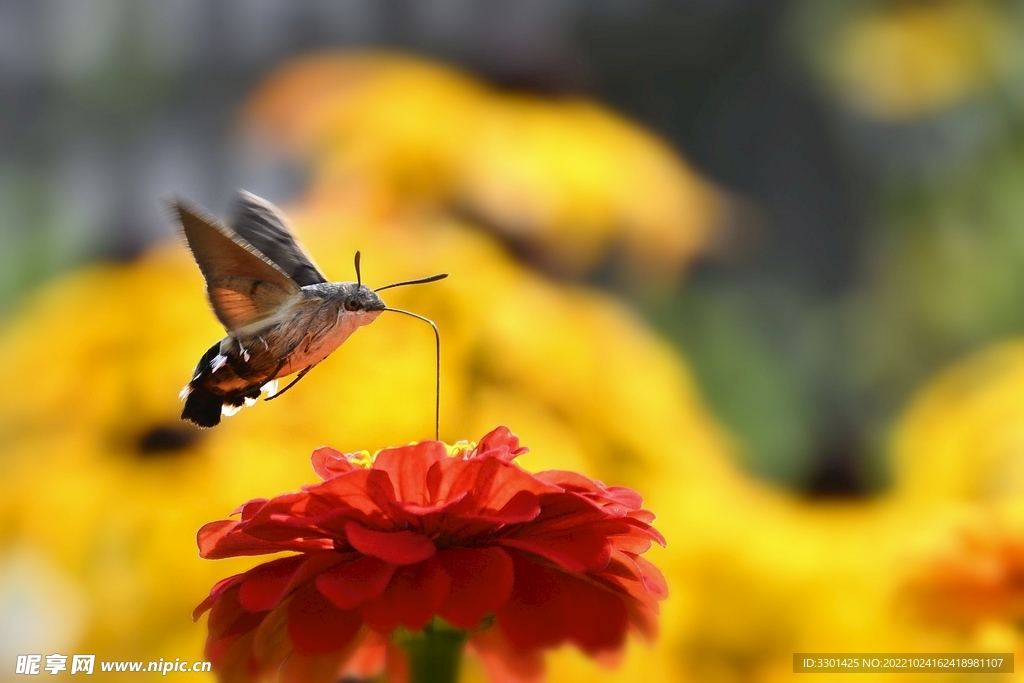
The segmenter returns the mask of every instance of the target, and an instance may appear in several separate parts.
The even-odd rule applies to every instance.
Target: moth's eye
[[[344,304],[345,309],[349,311],[355,311],[360,309],[358,302],[354,300],[346,300]]]

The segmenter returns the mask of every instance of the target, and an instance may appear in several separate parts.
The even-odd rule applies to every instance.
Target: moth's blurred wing
[[[270,323],[275,316],[301,296],[301,288],[278,267],[253,247],[247,244],[215,218],[196,208],[186,205],[179,200],[173,200],[172,205],[176,211],[189,246],[206,280],[208,297],[215,313],[230,334],[258,330],[263,322]]]
[[[243,190],[239,192],[231,224],[231,228],[242,238],[258,250],[301,286],[328,282],[327,280],[291,230],[285,217],[276,206],[257,196]]]

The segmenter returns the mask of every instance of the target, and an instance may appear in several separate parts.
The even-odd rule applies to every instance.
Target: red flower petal
[[[664,576],[660,570],[650,562],[642,557],[636,556],[630,557],[642,573],[644,585],[648,592],[658,599],[665,599],[668,595],[668,587]]]
[[[326,538],[297,538],[277,540],[269,540],[257,538],[241,532],[234,530],[212,544],[208,544],[208,549],[200,551],[200,557],[207,559],[220,559],[231,557],[270,554],[284,551],[311,552],[333,548],[333,541]]]
[[[200,552],[200,557],[205,558],[209,558],[223,538],[237,526],[238,522],[230,520],[222,520],[208,523],[201,527],[197,534],[197,542]]]
[[[212,639],[219,639],[240,634],[252,629],[258,625],[263,615],[250,613],[243,608],[239,602],[237,586],[233,586],[222,594],[214,603],[210,611],[207,622],[208,631]]]
[[[400,508],[391,518],[397,517],[408,521],[409,525],[418,528],[424,536],[433,537],[439,536],[442,523],[445,519],[459,514],[461,507],[468,496],[468,492],[464,492],[462,495],[439,504],[428,506],[421,506],[401,503],[397,504]]]
[[[479,441],[476,449],[477,457],[495,457],[510,461],[516,457],[530,451],[525,447],[521,447],[518,439],[506,426],[499,426],[487,434]]]
[[[202,614],[211,608],[216,601],[225,592],[230,588],[238,584],[244,578],[244,574],[238,574],[223,579],[214,585],[206,599],[195,608],[192,615],[193,621],[197,621]]]
[[[663,535],[650,525],[650,523],[638,518],[634,512],[627,517],[620,520],[631,527],[630,535],[635,536],[641,536],[650,539],[665,548],[667,544]]]
[[[397,568],[385,592],[377,598],[362,605],[359,611],[370,627],[379,632],[389,632],[401,624],[412,630],[419,630],[425,627],[444,600],[449,591],[451,580],[436,557],[432,557],[420,563]]]
[[[434,543],[423,535],[407,530],[391,532],[370,530],[355,522],[350,522],[345,525],[345,532],[349,543],[358,551],[381,559],[392,564],[400,565],[413,564],[433,556],[437,552]]]
[[[288,606],[288,637],[299,654],[326,654],[342,649],[354,638],[361,628],[362,623],[357,612],[339,610],[321,596],[314,587],[310,585],[298,590]]]
[[[318,576],[315,581],[316,588],[337,607],[344,610],[351,609],[368,600],[377,597],[385,590],[395,571],[395,566],[375,557],[365,556],[351,562],[335,567]]]
[[[258,525],[268,523],[272,517],[291,516],[300,516],[307,513],[307,507],[313,502],[308,495],[301,491],[280,495],[265,502],[249,517],[240,521],[240,525],[248,529]]]
[[[305,559],[303,563],[296,571],[292,577],[285,591],[286,594],[290,593],[301,585],[332,568],[342,563],[349,562],[359,557],[356,553],[342,553],[330,551],[302,555]]]
[[[482,618],[507,600],[511,592],[514,578],[512,561],[504,551],[495,547],[485,548],[448,548],[440,551],[437,557],[445,571],[451,579],[450,592],[438,610],[439,615],[448,622],[460,628],[471,629],[479,625]]]
[[[466,540],[503,527],[532,521],[540,514],[541,510],[538,496],[528,491],[520,491],[499,510],[493,511],[485,510],[477,512],[465,512],[465,499],[458,505],[426,515],[422,520],[422,526],[425,533],[446,538],[451,541]]]
[[[409,665],[406,656],[399,646],[395,645],[393,642],[389,642],[386,653],[386,666],[387,676],[389,683],[409,683],[410,679]]]
[[[518,548],[543,557],[570,571],[580,572],[599,568],[605,566],[612,555],[607,521],[601,510],[583,498],[574,494],[541,496],[542,513],[534,523],[523,527],[510,537],[500,539],[498,543],[503,546]]]
[[[496,620],[512,644],[519,649],[527,649],[556,646],[565,639],[564,627],[561,622],[561,607],[559,603],[563,587],[561,577],[546,570],[536,562],[528,561],[518,553],[510,553],[514,567],[515,582],[509,601],[495,609]]]
[[[284,594],[294,573],[304,561],[304,556],[295,556],[277,560],[263,564],[247,572],[239,587],[239,600],[242,607],[250,612],[257,612],[270,610],[280,601]]]
[[[266,554],[285,550],[310,551],[331,547],[333,543],[328,539],[316,537],[322,535],[307,528],[294,517],[295,508],[302,506],[309,497],[303,493],[294,493],[278,497],[262,505],[250,519],[236,522],[228,520],[213,522],[203,526],[198,533],[197,538],[201,558],[217,559],[242,555]]]
[[[251,631],[241,635],[217,640],[208,640],[204,653],[206,658],[218,670],[238,672],[234,677],[235,681],[248,679],[258,666],[252,651],[255,632]]]
[[[500,627],[496,626],[472,634],[469,641],[471,646],[478,654],[487,673],[488,680],[492,683],[540,683],[543,679],[543,658],[540,650],[518,650],[510,643]]]
[[[496,619],[512,644],[522,649],[553,646],[569,640],[591,654],[621,646],[626,635],[627,615],[623,599],[610,590],[592,583],[583,578],[538,563],[513,553],[515,584],[509,601],[496,610]]]
[[[620,535],[612,538],[611,541],[615,549],[640,555],[650,549],[652,545],[651,539],[647,538],[639,538],[631,536]]]
[[[539,481],[516,465],[496,458],[461,460],[453,457],[437,463],[436,480],[427,484],[436,487],[436,500],[448,500],[468,492],[465,502],[459,509],[466,513],[495,513],[507,505],[512,498],[525,491],[539,496],[546,493],[561,493],[558,488]]]
[[[630,625],[644,638],[649,642],[653,642],[656,638],[658,633],[658,624],[657,620],[658,612],[658,606],[656,602],[644,603],[636,601],[627,601],[626,606]]]
[[[357,469],[363,469],[358,466],[352,464],[344,454],[330,447],[321,447],[314,451],[311,459],[313,468],[316,473],[321,479],[326,480],[338,475],[353,471]]]
[[[567,577],[563,599],[563,617],[569,640],[591,655],[620,648],[624,645],[628,625],[627,610],[624,600],[609,589],[591,583],[576,577]]]
[[[306,493],[312,498],[317,500],[323,507],[323,512],[337,511],[340,505],[343,509],[357,511],[368,517],[381,514],[381,503],[395,500],[393,484],[385,471],[360,468],[354,471],[340,475],[307,489]]]
[[[243,504],[230,513],[231,516],[240,515],[241,521],[245,521],[251,518],[262,508],[264,504],[268,502],[268,499],[258,498],[249,501]]]
[[[569,471],[559,470],[548,470],[534,474],[535,477],[541,480],[558,486],[566,490],[599,492],[603,488],[595,481],[581,474]]]
[[[252,650],[256,664],[256,670],[263,668],[270,670],[276,669],[295,651],[288,637],[288,611],[295,594],[289,594],[277,605],[271,611],[263,613],[263,618],[255,631],[252,643]]]
[[[339,672],[339,679],[343,681],[354,679],[363,680],[377,677],[384,670],[388,647],[392,643],[388,636],[371,630],[367,632],[353,656],[346,662],[343,670]]]
[[[539,497],[535,493],[528,491],[519,491],[501,508],[490,515],[495,521],[499,521],[504,524],[517,524],[531,521],[537,518],[542,510]]]
[[[380,451],[374,459],[373,469],[388,473],[394,486],[397,499],[409,503],[425,505],[431,502],[426,494],[424,483],[427,477],[427,472],[434,463],[447,458],[447,451],[443,443],[436,441],[425,441],[413,445],[397,448],[390,448]]]
[[[626,487],[616,486],[609,486],[606,490],[608,495],[616,501],[634,511],[639,511],[643,503],[643,498],[635,491]],[[647,521],[653,521],[653,514],[648,512],[651,516],[651,520]]]

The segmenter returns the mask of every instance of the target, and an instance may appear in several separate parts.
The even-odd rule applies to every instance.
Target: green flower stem
[[[421,632],[411,632],[400,628],[394,632],[393,637],[397,645],[402,648],[408,661],[411,683],[454,683],[458,681],[461,661],[467,636],[467,633],[448,624],[436,616]]]

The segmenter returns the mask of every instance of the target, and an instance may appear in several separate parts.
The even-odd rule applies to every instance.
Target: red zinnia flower
[[[210,610],[207,655],[223,680],[251,681],[278,675],[285,681],[333,681],[346,672],[365,675],[389,662],[401,669],[401,657],[390,657],[388,636],[399,626],[416,632],[437,616],[459,629],[474,630],[469,641],[494,676],[514,680],[539,678],[542,649],[569,642],[594,655],[620,650],[630,627],[653,639],[659,602],[667,594],[660,570],[641,557],[655,541],[664,544],[638,494],[623,487],[607,487],[576,473],[557,471],[530,474],[511,461],[527,450],[502,426],[485,436],[476,447],[448,447],[438,440],[348,456],[324,447],[313,453],[313,467],[324,482],[269,500],[257,499],[240,507],[240,520],[207,523],[197,535],[202,558],[217,558],[291,551],[299,554],[271,561],[218,583],[194,615]]]

